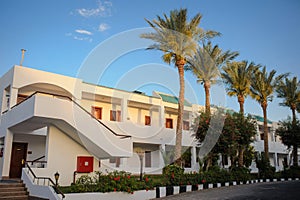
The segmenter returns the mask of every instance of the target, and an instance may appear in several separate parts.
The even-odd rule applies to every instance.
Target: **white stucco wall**
[[[54,174],[58,171],[60,174],[59,185],[70,185],[73,181],[73,173],[77,168],[77,156],[92,156],[84,148],[65,134],[57,128],[51,125],[48,130],[47,141],[47,147],[48,151],[46,152],[47,168],[35,168],[34,171],[37,176],[46,176],[52,178],[54,181]],[[94,171],[98,169],[98,160],[94,159]]]
[[[27,134],[15,134],[14,137],[14,142],[28,143],[27,152],[31,152],[31,154],[27,154],[27,161],[32,161],[40,157],[45,156],[46,140],[46,136],[37,135]],[[44,160],[46,159],[42,159],[40,160]],[[46,132],[46,129],[45,130]]]

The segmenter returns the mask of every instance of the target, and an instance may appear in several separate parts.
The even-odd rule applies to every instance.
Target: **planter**
[[[208,189],[208,183],[204,183],[203,185],[203,189]]]

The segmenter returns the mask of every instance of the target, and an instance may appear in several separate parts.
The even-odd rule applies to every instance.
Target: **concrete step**
[[[0,200],[28,200],[29,199],[28,195],[18,195],[14,196],[5,196],[7,197],[0,196]]]
[[[23,195],[27,195],[27,191],[23,190],[24,191],[14,191],[13,193],[9,191],[4,192],[0,192],[0,197],[13,196],[11,195],[16,196]]]
[[[26,186],[22,183],[0,183],[0,188],[4,188],[15,187],[22,187]]]
[[[0,182],[0,200],[4,200],[8,199],[11,200],[28,200],[29,198],[29,196],[26,188],[24,184],[20,181],[5,180]]]
[[[6,187],[8,188],[3,187],[5,188],[0,188],[0,193],[3,192],[12,192],[10,193],[21,191],[25,191],[26,190],[25,187]]]

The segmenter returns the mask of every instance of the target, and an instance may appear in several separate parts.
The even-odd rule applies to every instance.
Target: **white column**
[[[196,170],[196,165],[197,167],[196,163],[197,165],[196,160],[197,157],[196,152],[196,147],[194,146],[192,146],[191,151],[191,168],[194,170]]]
[[[279,169],[278,162],[277,158],[278,160],[277,156],[278,158],[278,156],[276,152],[274,154],[274,165],[276,166],[274,166],[277,172],[278,167]]]
[[[160,125],[161,127],[165,127],[165,110],[163,105],[161,105],[160,108]]]
[[[122,120],[120,121],[126,122],[128,117],[128,100],[129,99],[125,98],[123,100],[122,98],[121,106]]]
[[[11,157],[12,148],[13,138],[13,133],[9,130],[8,129],[4,140],[4,154],[2,159],[3,159],[2,177],[2,178],[4,177],[9,178],[10,167]]]
[[[159,158],[160,162],[159,160],[159,167],[162,168],[165,166],[164,160],[164,156],[162,155],[166,152],[165,145],[166,144],[161,144],[159,148],[160,149],[160,153],[159,156],[160,154]]]
[[[11,87],[10,90],[10,104],[9,102],[10,108],[9,109],[15,105],[17,104],[18,90],[18,89]]]

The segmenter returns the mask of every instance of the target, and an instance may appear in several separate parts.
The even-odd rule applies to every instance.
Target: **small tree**
[[[298,166],[298,156],[297,151],[298,153],[298,148],[300,145],[300,123],[297,119],[294,123],[289,116],[286,120],[282,121],[279,122],[279,127],[276,131],[276,134],[281,137],[282,142],[290,148],[292,147],[293,149],[293,155],[294,159],[293,160],[293,164],[294,166]]]
[[[231,163],[234,167],[237,160],[238,150],[242,148],[244,152],[253,140],[256,133],[256,125],[254,120],[250,116],[246,117],[239,113],[235,113],[231,114],[227,113],[228,114],[221,114],[226,117],[222,127],[220,136],[207,156],[206,164],[207,168],[212,165],[216,164],[216,162],[212,162],[221,154],[230,156]],[[195,134],[194,135],[200,144],[205,142],[206,137],[209,129],[214,130],[221,127],[218,126],[223,123],[213,123],[218,125],[215,127],[211,124],[211,118],[217,119],[214,114],[210,115],[206,113],[201,113],[194,125]],[[245,164],[241,164],[240,167],[241,167]]]

